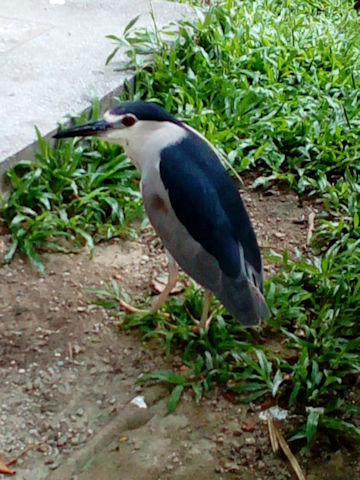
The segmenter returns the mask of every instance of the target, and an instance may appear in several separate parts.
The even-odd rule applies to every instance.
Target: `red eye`
[[[130,127],[135,124],[136,120],[133,116],[129,115],[127,115],[123,117],[121,121],[122,121],[123,125],[127,127]]]

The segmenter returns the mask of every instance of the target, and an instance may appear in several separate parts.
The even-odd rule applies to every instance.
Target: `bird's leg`
[[[211,320],[211,315],[209,318],[209,311],[211,300],[211,295],[212,295],[211,291],[207,290],[205,290],[204,301],[202,313],[199,326],[204,329],[209,325]]]
[[[168,280],[167,284],[164,289],[161,293],[156,299],[152,307],[151,311],[154,313],[159,309],[166,300],[174,286],[176,285],[178,276],[178,266],[174,259],[167,252],[168,258]]]

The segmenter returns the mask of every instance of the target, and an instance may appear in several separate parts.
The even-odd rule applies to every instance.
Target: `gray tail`
[[[234,316],[240,323],[246,326],[255,326],[260,324],[261,320],[268,318],[270,314],[269,310],[263,295],[259,288],[254,285],[247,277],[238,277],[237,279],[233,279],[225,275],[223,275],[221,292],[216,292],[216,295],[230,314]]]

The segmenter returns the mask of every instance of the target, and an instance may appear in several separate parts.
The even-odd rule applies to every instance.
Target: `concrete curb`
[[[121,92],[125,81],[131,80],[133,72],[115,72],[113,68],[127,60],[123,50],[119,50],[115,62],[105,66],[105,60],[114,47],[106,35],[121,35],[130,20],[140,15],[135,27],[152,29],[154,24],[150,13],[153,9],[158,28],[191,15],[194,9],[183,4],[161,0],[139,0],[130,3],[126,0],[62,0],[13,0],[4,4],[0,16],[0,63],[2,70],[0,81],[0,134],[2,141],[0,148],[0,192],[7,190],[4,171],[22,159],[34,159],[37,148],[34,125],[38,127],[44,138],[48,140],[56,130],[57,123],[66,121],[66,115],[81,115],[89,109],[91,91],[95,92],[103,111],[113,104],[113,98]]]
[[[20,161],[24,159],[32,161],[36,159],[36,155],[39,150],[39,145],[37,141],[34,141],[15,154],[7,158],[0,163],[0,194],[6,195],[7,192],[10,186],[5,174],[8,169],[16,165]],[[99,100],[100,109],[102,113],[117,103],[116,99],[123,91],[125,82],[133,83],[134,79],[134,73],[132,73],[124,79],[120,86],[109,93]],[[53,141],[52,137],[57,132],[58,128],[56,128],[42,136],[46,142]],[[80,116],[89,114],[91,110],[91,105],[86,108],[77,114]],[[70,120],[60,122],[65,126],[71,124]]]

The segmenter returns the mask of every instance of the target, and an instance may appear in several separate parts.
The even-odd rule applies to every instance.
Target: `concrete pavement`
[[[121,88],[125,78],[131,76],[131,73],[114,72],[115,63],[105,67],[105,60],[112,50],[114,45],[105,35],[114,34],[120,36],[128,22],[137,15],[142,14],[137,25],[151,27],[150,0],[2,0],[0,15],[0,65],[1,69],[0,86],[0,177],[7,166],[22,158],[31,158],[36,139],[34,127],[36,125],[44,136],[49,136],[56,128],[58,121],[64,121],[66,115],[79,114],[90,106],[90,96],[92,92],[101,100],[114,96]],[[189,13],[189,8],[183,5],[165,1],[153,1],[153,6],[157,23],[160,27]],[[116,57],[117,61],[125,58],[120,55]]]

